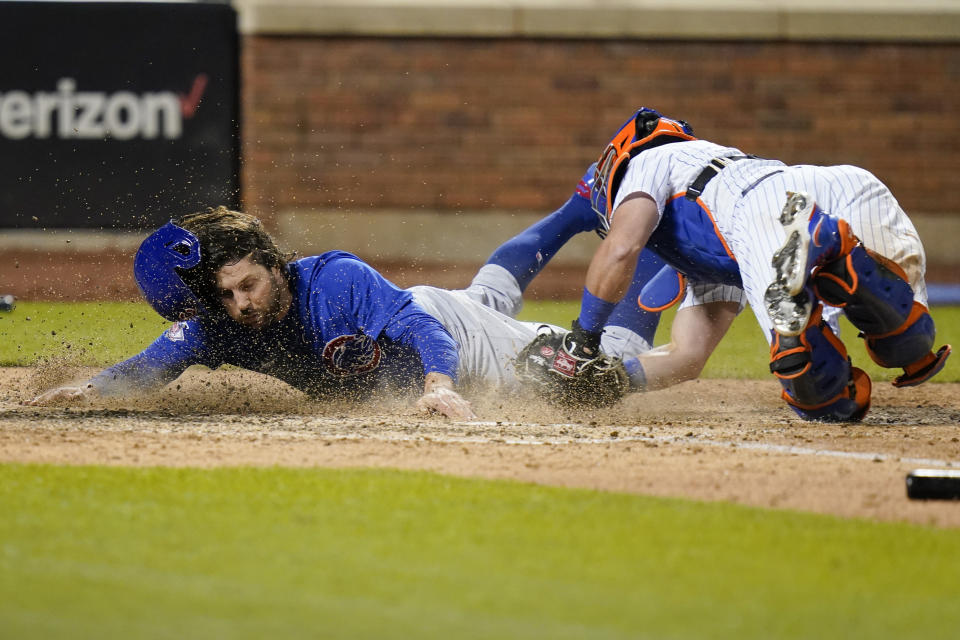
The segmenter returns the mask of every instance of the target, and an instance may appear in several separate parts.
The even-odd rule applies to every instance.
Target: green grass
[[[884,524],[738,506],[452,478],[424,473],[359,470],[95,468],[0,464],[0,638],[645,638],[954,638],[959,625],[960,533],[902,524]],[[140,350],[168,325],[144,304],[68,303],[21,303],[15,312],[0,315],[0,365],[26,365],[64,355],[75,364],[106,365]],[[766,377],[767,348],[750,313],[742,314],[706,369],[707,377]],[[576,312],[576,303],[529,303],[524,318],[567,325]],[[960,344],[960,307],[934,309],[941,340]],[[855,363],[866,364],[861,345],[848,338]],[[672,312],[660,327],[658,342],[667,340]],[[958,381],[954,363],[937,379]]]
[[[426,473],[360,470],[92,468],[0,464],[0,638],[550,638],[954,638],[959,627],[960,536],[958,532],[696,502],[445,477]]]
[[[116,302],[18,302],[14,312],[0,313],[0,366],[22,366],[35,365],[40,359],[67,358],[73,364],[91,366],[106,366],[137,353],[147,346],[170,324],[157,314],[146,303]]]
[[[169,324],[143,303],[102,303],[20,302],[14,312],[0,314],[0,366],[27,366],[52,357],[67,357],[73,365],[106,366],[140,351],[157,337]],[[702,378],[763,379],[768,378],[768,348],[751,312],[748,308],[738,318],[709,361]],[[524,320],[548,322],[567,327],[578,312],[578,303],[571,301],[530,301],[519,316]],[[853,327],[842,317],[842,333],[854,363],[868,372],[875,381],[892,380],[899,372],[881,369],[870,360]],[[933,307],[932,313],[938,328],[937,344],[950,343],[960,347],[960,307]],[[665,312],[657,336],[657,345],[669,342],[669,330],[676,310],[672,309]],[[951,361],[935,380],[939,382],[960,382],[960,366]]]

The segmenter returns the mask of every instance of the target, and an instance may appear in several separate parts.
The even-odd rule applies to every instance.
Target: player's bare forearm
[[[685,308],[678,311],[671,329],[671,342],[638,356],[644,372],[646,381],[645,390],[662,389],[684,381],[695,379],[700,375],[709,357],[729,328],[739,311],[739,304],[735,302],[714,302]]]
[[[597,297],[610,302],[617,302],[622,298],[629,286],[634,273],[639,255],[657,224],[658,216],[656,205],[646,194],[638,194],[625,200],[615,211],[607,238],[603,241],[594,256],[588,269],[585,285],[589,292]]]
[[[610,302],[616,302],[622,299],[625,294],[636,266],[637,258],[640,252],[622,248],[608,237],[599,247],[590,264],[585,282],[587,290],[600,299]]]
[[[462,419],[472,419],[476,417],[469,402],[463,398],[455,391],[453,379],[446,375],[438,372],[430,372],[425,376],[423,396],[417,401],[417,408],[421,411],[432,413],[439,413],[447,417]]]

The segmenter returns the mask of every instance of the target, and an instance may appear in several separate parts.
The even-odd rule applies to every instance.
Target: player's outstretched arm
[[[453,379],[443,373],[431,372],[426,375],[424,385],[424,393],[415,405],[420,411],[430,413],[435,412],[450,418],[467,419],[473,419],[477,417],[473,411],[470,402],[461,397],[454,389]]]
[[[384,330],[387,337],[412,347],[418,354],[425,373],[423,394],[416,404],[419,411],[437,413],[452,418],[471,419],[476,417],[469,403],[454,390],[455,378],[459,365],[459,348],[451,335],[437,319],[427,313],[412,301],[394,315]]]
[[[174,324],[141,353],[105,369],[91,379],[77,386],[64,386],[52,389],[22,404],[30,406],[69,405],[104,397],[146,393],[161,388],[178,377],[191,364],[205,364],[213,368],[221,364],[212,358],[203,356],[204,350],[203,338],[194,324],[181,322]]]
[[[638,258],[659,220],[657,207],[655,201],[645,193],[639,192],[628,196],[617,208],[606,239],[600,244],[588,268],[585,284],[588,291],[595,297],[611,302],[617,302],[623,298],[635,273]]]
[[[97,388],[92,383],[85,383],[78,386],[65,386],[52,389],[30,400],[24,401],[23,404],[29,406],[44,406],[73,405],[98,398],[100,394]]]
[[[157,366],[151,367],[145,366],[145,362],[149,362],[144,352],[104,370],[89,380],[78,385],[66,385],[49,390],[31,400],[22,402],[28,406],[68,406],[90,401],[106,396],[116,396],[143,393],[158,389],[177,377],[184,369]]]

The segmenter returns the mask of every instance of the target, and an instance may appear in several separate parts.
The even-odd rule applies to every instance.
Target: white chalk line
[[[262,436],[301,439],[321,437],[345,441],[432,442],[443,444],[497,444],[537,446],[581,444],[611,444],[629,442],[656,444],[697,445],[721,448],[750,450],[789,455],[826,457],[880,462],[891,461],[912,465],[960,468],[960,461],[929,458],[906,457],[876,452],[858,452],[753,442],[700,438],[692,436],[659,436],[627,435],[603,438],[564,437],[546,438],[521,438],[495,434],[476,436],[461,436],[436,434],[358,433],[338,433],[311,431],[307,433],[298,430],[272,430]],[[477,421],[463,422],[450,422],[450,426],[471,427],[530,428],[551,429],[578,428],[584,425],[568,423],[530,424],[507,422]],[[609,425],[594,428],[615,431],[624,427]],[[160,429],[156,433],[174,433],[174,430]],[[297,417],[298,425],[303,425],[303,417]]]
[[[915,465],[950,467],[960,467],[960,461],[897,456],[875,452],[857,452],[752,442],[727,441],[684,436],[621,436],[605,438],[544,438],[538,439],[502,437],[380,434],[382,435],[344,435],[337,438],[347,440],[378,440],[402,442],[435,442],[443,444],[499,444],[536,446],[578,444],[610,444],[624,442],[635,442],[663,444],[699,445],[722,448],[742,449],[801,456],[806,455],[881,462],[892,461]],[[484,422],[462,422],[463,426],[523,426],[511,424]],[[565,424],[537,425],[558,428],[576,426]]]

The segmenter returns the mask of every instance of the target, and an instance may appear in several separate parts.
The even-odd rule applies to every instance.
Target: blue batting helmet
[[[200,299],[181,277],[183,273],[198,266],[201,260],[200,242],[195,235],[170,221],[146,238],[140,246],[134,260],[134,276],[141,293],[154,310],[168,320],[177,321],[205,311]]]

